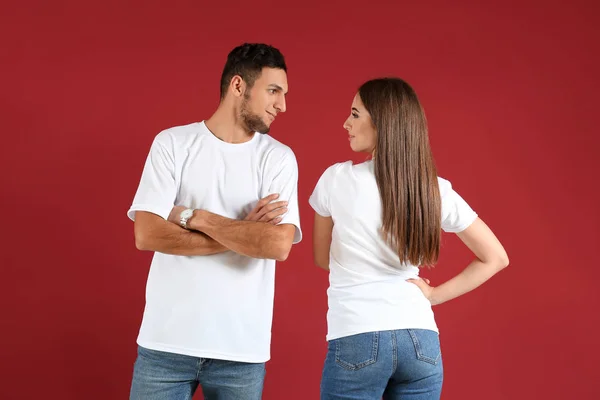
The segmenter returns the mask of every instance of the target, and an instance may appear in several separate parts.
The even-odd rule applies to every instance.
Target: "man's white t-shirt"
[[[245,362],[264,362],[270,359],[270,345],[274,292],[275,260],[252,258],[228,251],[220,254],[204,256],[176,256],[156,252],[152,260],[146,288],[146,304],[137,343],[145,348],[199,357]],[[253,209],[258,201],[270,194],[279,193],[277,201],[288,200],[288,210],[280,224],[293,224],[296,228],[294,243],[298,243],[302,236],[300,225],[297,195],[298,168],[293,151],[267,134],[255,133],[251,140],[238,144],[223,142],[209,131],[204,122],[166,129],[156,136],[146,161],[140,183],[128,215],[134,221],[136,211],[147,211],[167,219],[174,204],[205,210],[228,218],[241,220]]]
[[[327,315],[328,327],[327,340],[368,332],[401,329],[426,329],[438,331],[430,304],[418,287],[405,280],[418,277],[419,267],[407,264],[401,264],[398,255],[381,236],[382,216],[381,200],[374,173],[373,160],[354,165],[349,161],[332,165],[321,176],[309,200],[312,207],[319,215],[332,218],[334,222],[329,264],[330,270],[328,296],[329,311]],[[442,229],[447,232],[459,232],[466,229],[478,216],[470,207],[453,189],[449,181],[438,178],[442,204]]]

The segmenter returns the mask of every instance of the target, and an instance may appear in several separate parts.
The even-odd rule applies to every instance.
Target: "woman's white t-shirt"
[[[430,303],[417,286],[405,280],[418,277],[419,270],[417,266],[400,263],[398,256],[381,236],[382,214],[381,200],[374,173],[373,160],[354,165],[349,161],[332,165],[321,176],[309,200],[310,205],[319,215],[332,218],[334,222],[329,264],[330,272],[330,286],[328,290],[328,340],[366,332],[401,329],[426,329],[438,331]],[[466,229],[478,216],[465,201],[453,190],[450,182],[438,177],[442,206],[442,229],[446,232],[459,232]]]

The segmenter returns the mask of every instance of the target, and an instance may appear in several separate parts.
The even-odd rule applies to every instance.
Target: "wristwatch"
[[[194,210],[195,209],[186,209],[182,211],[180,215],[180,225],[185,229],[189,229],[187,225],[187,221],[193,216]]]

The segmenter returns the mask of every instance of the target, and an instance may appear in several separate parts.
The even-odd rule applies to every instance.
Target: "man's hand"
[[[243,220],[248,221],[263,222],[275,225],[282,221],[281,215],[287,212],[287,201],[280,201],[272,203],[271,202],[280,196],[277,194],[272,194],[258,201],[256,206]],[[185,210],[188,207],[180,206],[174,206],[171,211],[167,220],[180,226],[180,218],[181,212]]]
[[[168,221],[174,223],[179,226],[180,226],[180,217],[181,213],[188,207],[180,206],[174,206],[171,211],[168,218]]]
[[[256,206],[243,220],[248,221],[265,222],[275,225],[282,221],[281,215],[287,212],[287,201],[280,201],[272,203],[271,202],[279,197],[279,194],[272,194],[258,201]]]

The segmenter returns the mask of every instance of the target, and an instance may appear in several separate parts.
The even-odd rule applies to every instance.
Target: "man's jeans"
[[[198,386],[201,385],[205,400],[261,400],[265,371],[265,363],[247,363],[213,359],[209,359],[152,350],[138,346],[138,354],[135,364],[130,396],[130,400],[187,400],[191,399]]]

